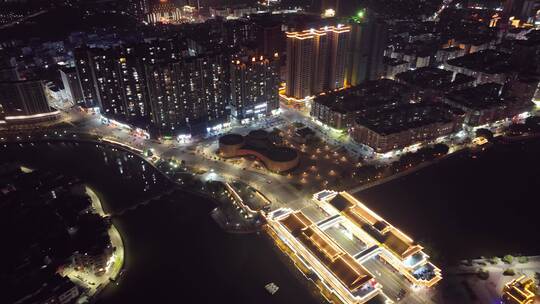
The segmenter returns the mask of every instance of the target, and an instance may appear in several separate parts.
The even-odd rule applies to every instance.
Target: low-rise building
[[[394,79],[395,75],[404,72],[408,70],[410,65],[409,62],[402,60],[389,57],[384,57],[383,61],[384,69],[384,77],[390,79]]]
[[[530,101],[535,101],[533,100],[540,92],[540,74],[536,73],[521,73],[516,78],[511,80],[506,83],[505,87],[507,95],[508,96],[513,98],[524,103],[528,103]]]
[[[453,72],[442,69],[431,67],[425,67],[414,70],[410,70],[396,75],[394,80],[412,87],[412,99],[418,101],[441,101],[445,93],[453,90],[465,88],[473,85],[475,80],[473,77],[458,73],[454,74]]]
[[[444,65],[444,69],[454,72],[454,74],[461,73],[476,78],[476,84],[480,84],[492,82],[503,84],[509,79],[513,77],[513,68],[510,54],[491,50],[484,50],[449,60]]]
[[[80,296],[80,289],[71,281],[67,277],[63,277],[57,274],[52,274],[46,282],[34,288],[30,288],[26,290],[26,293],[22,292],[18,294],[18,299],[12,303],[16,304],[45,303],[46,304],[64,304],[73,303]]]
[[[506,284],[503,289],[504,294],[502,295],[503,303],[508,304],[531,304],[535,302],[536,294],[532,291],[536,283],[533,279],[523,275],[518,278],[514,279]]]
[[[441,270],[429,261],[429,255],[422,251],[424,248],[403,232],[389,223],[382,217],[377,214],[353,196],[347,192],[339,192],[324,190],[313,195],[313,199],[321,209],[325,211],[330,217],[339,217],[344,219],[343,226],[353,228],[350,230],[362,230],[354,233],[364,244],[377,246],[377,250],[366,251],[354,257],[358,260],[365,261],[369,259],[369,255],[378,253],[378,257],[385,261],[392,267],[405,277],[413,284],[418,286],[431,287],[438,283],[442,278]]]
[[[269,232],[276,240],[283,239],[291,252],[296,252],[290,256],[295,264],[299,265],[300,270],[305,269],[305,275],[309,277],[309,273],[313,273],[311,281],[319,288],[322,295],[336,303],[338,299],[342,303],[365,303],[379,294],[380,290],[373,277],[366,268],[353,257],[342,249],[321,229],[301,211],[295,211],[282,216],[279,212],[272,220]]]
[[[294,263],[301,272],[320,292],[329,302],[350,304],[365,303],[377,296],[386,297],[387,302],[392,302],[385,296],[385,275],[382,271],[398,272],[403,281],[398,280],[392,281],[392,287],[401,286],[408,289],[408,285],[431,287],[442,279],[441,270],[431,263],[422,246],[393,226],[348,193],[324,190],[313,195],[312,201],[317,212],[292,210],[288,208],[280,208],[266,215],[268,225],[266,230],[279,247]],[[373,277],[376,272],[379,277]]]
[[[247,156],[251,156],[256,158],[264,164],[268,170],[275,172],[285,172],[293,169],[298,166],[300,159],[300,154],[297,150],[287,147],[275,145],[268,132],[261,130],[255,130],[250,132],[246,137],[238,134],[228,134],[219,138],[219,155],[225,158],[230,158]]]
[[[73,263],[76,267],[92,272],[98,275],[101,275],[107,271],[108,263],[113,253],[113,249],[111,245],[110,240],[107,236],[101,236],[98,240],[89,247],[88,246],[88,250],[82,251],[75,251],[72,257]]]
[[[426,67],[432,65],[434,62],[437,51],[437,46],[431,42],[422,42],[424,43],[406,44],[398,47],[392,48],[392,52],[388,55],[393,58],[406,61],[409,63],[409,67],[413,69],[417,68]]]
[[[101,275],[106,272],[114,250],[108,233],[109,223],[97,214],[87,214],[87,215],[79,217],[80,227],[76,232],[77,240],[75,251],[72,256],[73,265],[77,268],[92,272],[97,275]]]
[[[361,115],[380,110],[394,107],[400,104],[404,104],[409,102],[409,89],[404,85],[388,79],[380,79],[382,80],[368,81],[360,85],[343,90],[322,95],[316,97],[312,103],[311,112],[311,116],[324,124],[337,129],[344,130],[353,126],[355,118]]]
[[[443,48],[438,50],[435,56],[435,63],[438,64],[443,64],[452,59],[463,56],[466,54],[464,49],[462,49],[458,47],[446,47],[448,48]]]
[[[449,135],[458,131],[461,125],[461,112],[458,112],[448,107],[437,105],[410,104],[383,111],[373,114],[357,118],[354,127],[350,129],[350,133],[353,139],[357,142],[372,147],[376,153],[385,153],[394,150],[404,148],[411,145],[431,141],[443,136]]]
[[[495,83],[488,83],[475,87],[451,92],[446,95],[444,101],[451,106],[458,108],[465,112],[464,123],[470,127],[478,127],[498,121],[510,118],[527,110],[532,104],[529,99],[528,101],[519,100],[505,93],[503,86]]]
[[[465,51],[465,54],[470,54],[489,49],[493,47],[495,43],[495,39],[492,35],[488,34],[477,34],[464,39],[456,39],[454,42],[454,46],[458,46],[461,49]]]

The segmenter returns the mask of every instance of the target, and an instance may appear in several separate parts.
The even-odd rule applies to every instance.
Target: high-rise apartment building
[[[74,68],[64,68],[60,70],[61,79],[64,87],[74,104],[80,104],[84,102],[84,100],[80,82],[77,74],[77,70]]]
[[[190,132],[197,132],[193,128],[204,127],[212,127],[227,120],[228,116],[226,109],[230,95],[228,83],[229,79],[228,68],[229,60],[226,55],[218,54],[208,54],[174,61],[145,65],[145,69],[151,110],[151,123],[158,128],[161,133],[173,134],[186,126]]]
[[[281,24],[278,22],[272,22],[270,21],[266,22],[260,21],[262,22],[256,22],[254,26],[256,33],[256,37],[257,45],[261,53],[268,56],[271,56],[275,53],[281,54],[285,50],[285,45],[284,41],[285,35],[281,28]]]
[[[81,90],[83,98],[82,104],[87,107],[94,107],[98,105],[97,100],[97,95],[95,91],[94,83],[93,68],[93,64],[88,53],[88,50],[83,48],[84,49],[76,49],[74,52],[74,57],[76,65],[76,72],[81,86]]]
[[[99,107],[102,113],[132,122],[143,120],[149,116],[149,111],[145,86],[143,63],[144,56],[140,55],[134,47],[125,47],[118,49],[102,49],[92,48],[76,49],[75,54],[76,68],[84,105],[89,106]]]
[[[147,93],[145,85],[145,78],[142,57],[137,51],[136,47],[126,47],[118,50],[118,57],[117,66],[120,77],[121,92],[125,105],[125,115],[129,121],[143,120],[149,117],[149,111],[150,111],[147,99]]]
[[[78,76],[80,80],[86,106],[98,106],[104,115],[112,115],[118,117],[127,118],[126,105],[122,91],[122,82],[118,66],[119,60],[118,55],[113,49],[102,49],[94,48],[90,49],[84,48],[75,50],[75,58]]]
[[[350,33],[350,26],[336,25],[338,26],[329,26],[318,29],[312,29],[299,32],[287,32],[287,56],[286,95],[289,99],[300,101],[325,91],[337,89],[345,87],[346,72],[348,61],[346,54],[349,47]]]
[[[388,33],[387,25],[382,21],[369,14],[364,10],[360,10],[350,23],[351,33],[351,39],[349,51],[349,69],[347,75],[347,84],[353,86],[369,80],[375,80],[381,77],[384,72],[384,66],[383,62],[384,56],[384,51],[387,45]]]
[[[287,34],[287,48],[286,77],[286,95],[291,98],[302,99],[313,94],[313,80],[315,69],[315,57],[318,41],[315,31],[312,32],[302,33],[295,33]]]
[[[231,88],[231,116],[235,119],[241,122],[248,121],[251,119],[269,115],[275,110],[279,109],[279,98],[278,93],[280,80],[279,71],[279,56],[276,52],[275,56],[267,57],[260,55],[249,55],[239,56],[233,59],[230,66],[230,72],[231,78],[230,82]]]
[[[336,31],[331,31],[327,34],[330,38],[329,53],[329,64],[328,85],[328,89],[332,90],[341,88],[346,86],[346,74],[348,63],[347,57],[350,46],[350,34],[345,35],[342,33],[348,33],[350,32]]]

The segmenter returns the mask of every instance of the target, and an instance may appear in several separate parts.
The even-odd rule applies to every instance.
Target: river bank
[[[83,180],[103,198],[103,208],[108,214],[127,210],[110,219],[122,236],[125,249],[125,271],[118,285],[110,284],[103,290],[97,300],[98,303],[175,303],[187,301],[241,303],[316,303],[316,301],[280,260],[269,242],[261,235],[230,234],[222,231],[208,214],[215,206],[213,202],[199,196],[179,190],[133,209],[129,207],[168,191],[174,185],[144,161],[122,150],[88,143],[65,143],[12,144],[0,148],[1,160],[16,159],[37,168],[52,168],[77,176]],[[263,287],[270,282],[274,282],[281,288],[273,297]]]

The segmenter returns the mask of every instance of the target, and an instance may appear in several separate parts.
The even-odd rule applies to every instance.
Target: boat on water
[[[271,282],[271,283],[265,285],[265,289],[272,295],[274,295],[279,289],[279,288],[275,283]]]

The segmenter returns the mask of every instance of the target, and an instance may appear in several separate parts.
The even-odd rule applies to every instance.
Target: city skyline
[[[540,0],[411,0],[303,1],[299,0],[235,1],[124,0],[120,1],[72,0],[65,1],[17,0],[0,4],[0,214],[6,246],[2,253],[0,282],[8,291],[0,297],[1,303],[172,303],[194,301],[205,303],[385,303],[472,303],[533,304],[539,300],[540,267],[536,200],[540,177],[535,162],[540,149]]]

